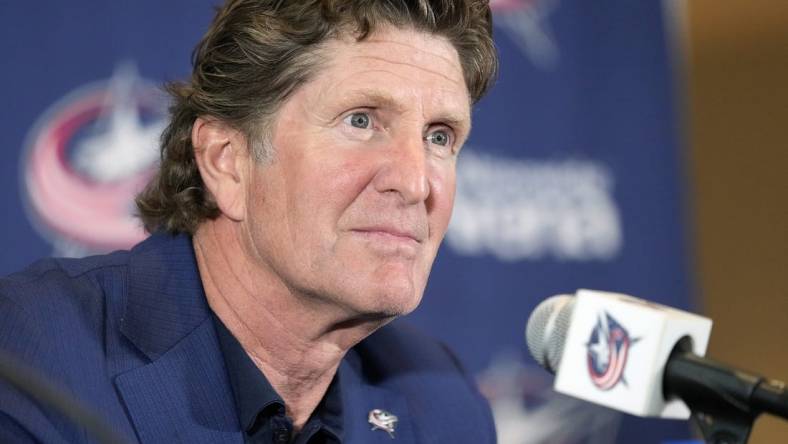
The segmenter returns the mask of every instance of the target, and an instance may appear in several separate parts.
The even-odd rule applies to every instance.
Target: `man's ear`
[[[247,162],[250,160],[245,137],[240,132],[224,122],[214,119],[198,117],[193,124],[191,136],[195,159],[205,186],[212,195],[221,212],[227,217],[235,221],[242,221],[245,211],[245,202]]]

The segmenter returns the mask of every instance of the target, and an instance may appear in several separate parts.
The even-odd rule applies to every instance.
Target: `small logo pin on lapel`
[[[396,423],[398,420],[397,416],[380,409],[374,409],[369,412],[368,421],[372,426],[372,430],[380,429],[386,431],[393,440]]]

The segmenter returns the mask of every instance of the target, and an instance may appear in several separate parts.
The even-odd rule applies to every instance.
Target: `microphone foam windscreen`
[[[558,370],[575,301],[575,297],[568,295],[557,295],[549,298],[540,303],[532,313],[528,321],[526,329],[526,340],[529,351],[535,360],[549,372],[554,373]]]

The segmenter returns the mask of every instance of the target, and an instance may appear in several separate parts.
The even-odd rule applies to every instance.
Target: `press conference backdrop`
[[[536,367],[523,348],[523,328],[529,313],[542,298],[584,287],[626,292],[682,308],[691,306],[683,205],[684,186],[674,99],[673,57],[663,4],[657,1],[604,0],[492,0],[501,67],[498,83],[474,113],[474,131],[459,160],[455,214],[421,306],[409,319],[453,346],[492,403],[501,443],[549,443],[669,442],[689,437],[685,422],[633,419],[551,393],[551,377]],[[3,206],[0,227],[0,274],[11,272],[44,255],[80,256],[130,246],[146,236],[133,215],[133,196],[148,179],[157,159],[157,139],[166,121],[166,98],[159,90],[161,82],[186,77],[190,71],[189,54],[213,16],[213,0],[187,0],[118,2],[79,0],[0,3],[0,102],[3,116],[0,120],[0,198]]]

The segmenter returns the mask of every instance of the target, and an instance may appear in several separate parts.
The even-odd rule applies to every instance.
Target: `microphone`
[[[719,432],[718,428],[705,430],[713,425],[708,417],[727,418],[727,426],[746,430],[741,436],[745,441],[753,419],[762,412],[788,418],[788,392],[784,383],[749,374],[704,358],[712,323],[711,319],[621,294],[579,289],[576,296],[562,295],[551,297],[539,304],[528,320],[526,335],[529,351],[537,362],[556,376],[554,388],[558,392],[635,415],[685,419],[693,412],[707,415],[698,422],[705,433]]]
[[[49,382],[35,369],[19,361],[4,351],[0,351],[0,382],[6,383],[17,389],[21,393],[29,397],[42,407],[51,409],[60,414],[76,425],[82,427],[86,432],[100,443],[111,444],[121,444],[129,442],[120,436],[104,419],[91,409],[83,405],[71,395]]]

